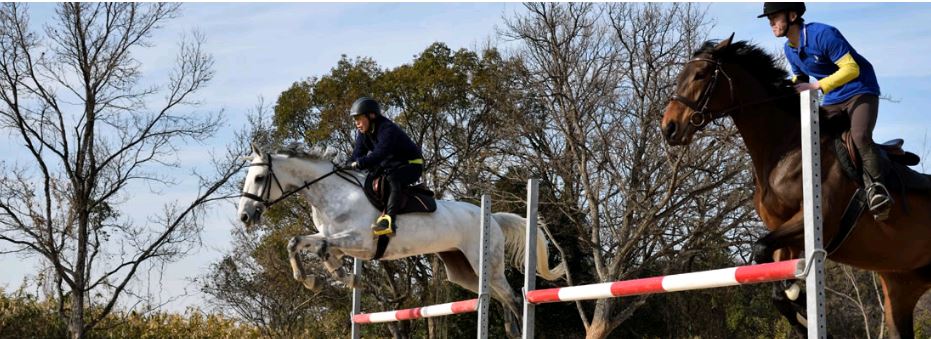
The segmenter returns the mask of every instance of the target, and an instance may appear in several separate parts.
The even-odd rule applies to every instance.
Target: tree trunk
[[[609,300],[597,300],[590,325],[586,331],[586,339],[599,339],[606,338],[619,324],[612,322],[612,315],[610,311]]]
[[[84,316],[85,306],[85,289],[86,281],[84,272],[85,272],[87,261],[88,223],[90,217],[86,211],[79,211],[77,223],[78,233],[78,243],[75,271],[72,275],[74,283],[72,287],[71,294],[72,302],[69,329],[72,339],[83,339],[85,336],[85,320]],[[79,195],[77,206],[87,206],[87,200],[84,196],[85,189],[79,189],[76,193]],[[90,137],[93,138],[93,133],[90,133]]]
[[[72,291],[72,300],[70,320],[68,326],[68,330],[72,339],[84,339],[84,320],[83,293],[76,292]]]

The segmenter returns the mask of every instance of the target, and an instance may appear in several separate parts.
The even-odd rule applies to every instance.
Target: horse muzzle
[[[240,214],[240,220],[245,224],[249,225],[257,223],[261,220],[262,208],[258,207],[251,213],[245,211]]]
[[[664,138],[669,145],[676,146],[686,145],[690,143],[690,137],[689,130],[691,126],[687,124],[680,124],[674,121],[670,121],[662,127],[662,133]]]

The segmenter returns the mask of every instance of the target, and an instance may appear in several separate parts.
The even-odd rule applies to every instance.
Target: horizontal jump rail
[[[408,309],[362,314],[357,314],[352,316],[352,322],[360,324],[391,322],[405,320],[425,318],[475,312],[478,305],[478,298],[461,301],[448,303]]]
[[[596,284],[559,288],[535,290],[527,292],[526,299],[531,303],[537,304],[555,302],[598,299],[703,289],[795,279],[804,272],[805,261],[801,259],[794,260],[705,271]]]

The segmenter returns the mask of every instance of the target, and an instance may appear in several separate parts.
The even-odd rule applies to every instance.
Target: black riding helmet
[[[786,11],[795,11],[800,18],[806,10],[805,2],[764,2],[763,10],[763,14],[759,15],[758,14],[758,18],[762,18],[766,17],[771,14]]]
[[[350,112],[350,116],[353,117],[364,114],[374,113],[377,115],[381,115],[381,111],[380,106],[377,101],[369,97],[361,97],[355,101],[351,107]]]

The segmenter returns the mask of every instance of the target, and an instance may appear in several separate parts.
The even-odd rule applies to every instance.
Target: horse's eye
[[[256,182],[260,182],[264,181],[265,177],[264,175],[257,175],[255,179]]]
[[[694,76],[694,80],[701,80],[706,78],[707,74],[704,72],[696,72]]]

